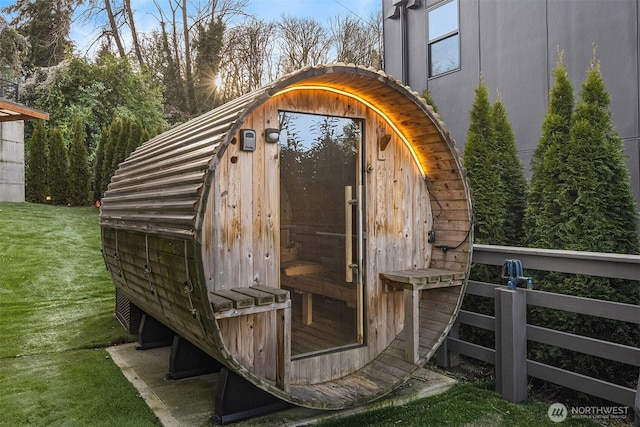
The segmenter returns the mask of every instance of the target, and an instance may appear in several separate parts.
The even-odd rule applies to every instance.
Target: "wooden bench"
[[[455,286],[461,286],[464,282],[466,272],[445,270],[441,269],[417,269],[413,270],[395,271],[387,273],[380,273],[379,276],[383,284],[383,288],[385,292],[399,291],[404,291],[404,307],[405,313],[404,326],[406,333],[406,338],[405,356],[407,360],[412,363],[417,363],[419,358],[419,311],[420,291]]]
[[[284,309],[290,307],[290,296],[289,291],[282,289],[260,285],[244,288],[236,288],[229,290],[220,290],[210,292],[210,300],[214,313],[215,319],[220,319],[275,310]]]
[[[276,310],[277,327],[276,385],[285,391],[289,391],[289,368],[291,357],[291,303],[289,291],[282,289],[261,285],[257,285],[246,288],[236,288],[229,290],[220,290],[210,292],[209,298],[216,320]]]
[[[343,301],[350,307],[356,306],[356,298],[355,289],[350,287],[344,286],[324,276],[324,274],[332,272],[329,268],[321,264],[304,261],[293,261],[291,262],[282,263],[282,269],[281,285],[291,289],[302,295],[302,311],[301,320],[303,325],[310,325],[313,321],[313,295],[315,294]]]

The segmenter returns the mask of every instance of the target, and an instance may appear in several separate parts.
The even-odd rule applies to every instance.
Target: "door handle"
[[[353,263],[352,226],[352,213],[353,209],[352,205],[356,204],[357,200],[353,199],[353,190],[352,186],[346,186],[345,189],[345,263],[345,281],[349,283],[353,282],[353,269],[358,267],[358,265]]]

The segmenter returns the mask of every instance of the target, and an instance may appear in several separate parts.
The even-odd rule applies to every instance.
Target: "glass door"
[[[306,355],[335,350],[363,343],[363,293],[362,289],[363,253],[362,247],[363,235],[362,206],[363,197],[362,176],[362,120],[340,117],[289,112],[280,112],[281,135],[280,142],[281,244],[281,286],[290,290],[292,295],[292,356]]]

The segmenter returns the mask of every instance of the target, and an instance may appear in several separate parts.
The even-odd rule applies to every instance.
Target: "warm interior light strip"
[[[275,96],[298,90],[324,90],[342,95],[356,100],[362,103],[374,111],[385,120],[385,121],[399,136],[409,150],[415,162],[423,176],[426,174],[412,146],[404,135],[385,113],[365,99],[351,93],[333,87],[320,85],[298,85],[286,88],[276,93]]]

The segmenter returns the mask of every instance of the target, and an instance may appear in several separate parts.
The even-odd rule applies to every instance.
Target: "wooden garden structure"
[[[472,255],[472,219],[470,193],[461,158],[441,120],[417,93],[384,73],[352,65],[338,64],[304,68],[174,128],[144,143],[119,167],[101,204],[102,243],[105,261],[120,295],[252,384],[286,402],[311,408],[338,409],[359,405],[385,395],[408,380],[435,352],[456,318],[463,297]]]

